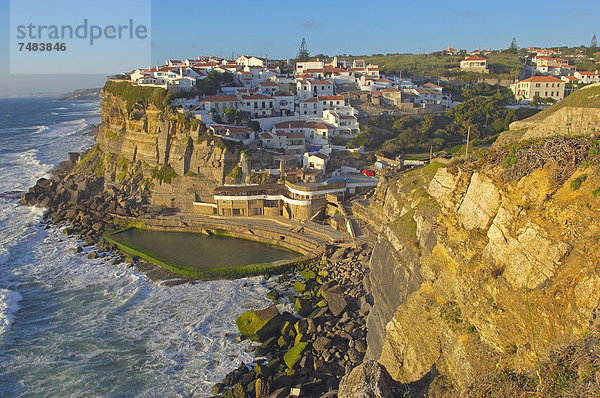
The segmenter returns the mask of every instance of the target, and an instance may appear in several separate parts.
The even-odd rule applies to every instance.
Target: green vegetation
[[[126,102],[127,111],[131,112],[135,103],[142,102],[146,106],[153,103],[157,108],[162,110],[169,106],[173,98],[173,95],[165,89],[157,87],[149,87],[135,86],[126,81],[116,81],[110,80],[105,83],[104,90],[105,91],[120,97]]]
[[[367,64],[379,65],[382,73],[406,76],[437,76],[454,77],[466,80],[475,80],[482,77],[482,74],[459,71],[460,63],[467,55],[463,52],[455,56],[443,55],[441,51],[428,54],[376,54],[368,56],[353,56],[339,55],[340,58],[350,61],[357,59],[364,59]],[[490,53],[486,55],[491,71],[490,75],[485,77],[503,78],[510,79],[518,77],[523,69],[519,54],[507,50]]]
[[[600,186],[598,187],[597,187],[593,190],[592,191],[592,196],[596,198],[600,196]]]
[[[159,180],[161,184],[164,182],[170,184],[172,183],[172,179],[179,176],[170,165],[164,165],[160,168],[155,168],[152,174],[152,179]]]
[[[242,177],[242,170],[240,166],[238,165],[236,165],[226,176],[234,179],[238,179]]]
[[[592,326],[593,330],[587,330],[582,337],[551,352],[541,365],[536,374],[524,372],[519,373],[509,368],[500,369],[477,381],[460,396],[471,397],[523,397],[527,396],[546,397],[588,397],[597,396],[600,389],[599,379],[600,373],[600,356],[598,349],[598,333],[597,326]]]
[[[583,174],[575,178],[570,182],[570,186],[573,191],[575,191],[579,189],[584,181],[587,179],[587,174]]]
[[[398,118],[393,116],[376,116],[361,121],[361,133],[348,142],[348,147],[357,147],[361,145],[373,149],[378,149],[381,154],[390,157],[403,153],[410,153],[429,152],[431,147],[435,152],[447,147],[451,142],[461,141],[466,138],[469,128],[471,140],[482,139],[495,136],[508,129],[511,122],[521,120],[534,114],[538,111],[530,108],[509,109],[505,108],[513,96],[510,90],[502,86],[479,83],[463,90],[463,96],[468,99],[446,114],[429,114],[422,117],[403,116]]]
[[[118,233],[124,231],[124,229],[118,231],[104,234],[103,239],[107,242],[115,245],[122,251],[132,256],[137,256],[147,261],[151,262],[176,274],[183,277],[206,280],[227,279],[234,279],[271,273],[280,273],[295,267],[302,262],[298,260],[282,261],[242,265],[236,266],[200,268],[182,265],[160,256],[148,250],[136,246],[127,241],[123,240],[118,237]]]
[[[192,90],[178,92],[176,97],[185,98],[192,98],[198,96],[205,96],[216,95],[222,85],[232,84],[234,81],[234,76],[228,72],[222,73],[212,70],[205,79],[197,79],[195,88]]]
[[[97,144],[87,152],[87,154],[75,165],[74,170],[93,170],[96,176],[99,177],[103,176],[105,168],[103,152],[100,149],[98,144]]]
[[[307,345],[307,342],[298,342],[290,349],[284,354],[284,361],[286,365],[289,369],[292,369],[296,363],[300,360],[302,352],[303,352]]]
[[[563,108],[568,107],[600,108],[600,86],[596,86],[594,87],[587,87],[577,90],[562,100],[543,111],[534,116],[533,120],[542,120],[555,112]]]

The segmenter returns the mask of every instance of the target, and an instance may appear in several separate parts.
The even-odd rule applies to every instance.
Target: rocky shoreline
[[[248,338],[254,341],[252,346],[256,359],[253,364],[242,364],[213,387],[213,395],[220,397],[287,397],[299,391],[302,397],[318,397],[353,396],[346,393],[356,387],[351,376],[361,367],[366,351],[366,318],[371,306],[363,284],[372,248],[365,245],[358,247],[330,245],[326,248],[320,260],[301,265],[297,269],[280,276],[276,287],[266,296],[275,303],[264,310],[243,313],[237,321],[241,333],[240,340]],[[73,153],[54,170],[50,178],[42,178],[21,197],[21,204],[47,208],[43,222],[65,227],[64,234],[79,236],[84,243],[75,249],[91,258],[104,257],[113,265],[125,262],[134,265],[152,281],[164,284],[194,283],[153,264],[143,262],[122,252],[102,239],[103,233],[119,228],[118,216],[134,217],[144,215],[147,205],[143,192],[139,187],[129,185],[106,187],[102,175],[95,168],[98,163],[92,158],[102,156],[94,147],[82,156]],[[369,375],[381,373],[377,381],[391,391],[397,387],[382,367],[376,371],[369,370]],[[363,380],[357,384],[362,392],[370,383]],[[286,303],[291,310],[285,311]],[[367,366],[381,366],[375,363]],[[344,374],[348,380],[344,383]]]
[[[111,256],[110,262],[114,265],[124,262],[134,265],[153,282],[164,281],[168,284],[189,282],[187,280],[151,263],[141,262],[139,258],[130,256],[120,251],[116,246],[105,243],[102,238],[103,233],[119,228],[115,215],[128,216],[139,216],[144,213],[143,197],[115,188],[106,191],[104,184],[104,178],[85,167],[85,163],[79,160],[93,155],[94,147],[84,154],[69,153],[69,160],[61,162],[57,168],[51,172],[51,178],[41,178],[21,197],[20,204],[24,205],[44,207],[48,210],[43,217],[44,223],[65,227],[63,232],[68,235],[78,235],[83,243],[74,250],[78,253],[83,252],[85,247],[94,247],[93,251],[86,251],[88,258],[105,257],[109,252]]]
[[[213,395],[220,397],[269,397],[276,398],[292,396],[299,393],[301,397],[336,397],[340,389],[344,389],[342,378],[363,361],[366,350],[366,317],[370,309],[370,303],[362,282],[368,270],[368,261],[372,247],[361,248],[328,246],[320,261],[309,264],[296,272],[280,276],[277,287],[267,295],[275,303],[271,307],[257,311],[250,311],[241,315],[236,322],[243,338],[248,338],[254,341],[252,346],[256,359],[253,364],[242,364],[213,387]],[[277,310],[287,301],[294,304],[294,313]],[[288,290],[288,294],[283,296],[280,292]]]

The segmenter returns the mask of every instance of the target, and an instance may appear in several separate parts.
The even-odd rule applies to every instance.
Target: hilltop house
[[[488,63],[486,58],[484,58],[477,56],[467,56],[460,64],[460,69],[464,71],[474,72],[481,73],[489,73]]]
[[[550,98],[558,101],[564,98],[565,86],[565,82],[558,78],[551,76],[535,76],[517,82],[510,85],[510,87],[518,101],[523,100],[532,100],[536,97],[541,98]]]

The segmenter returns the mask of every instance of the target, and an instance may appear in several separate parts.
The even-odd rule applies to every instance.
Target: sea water
[[[265,295],[271,287],[269,282],[260,277],[226,281],[211,281],[167,287],[150,283],[143,274],[125,264],[114,266],[102,259],[90,259],[73,251],[81,242],[75,237],[66,237],[59,228],[42,224],[43,209],[18,205],[19,197],[41,177],[48,177],[51,170],[71,151],[82,151],[94,145],[94,138],[86,133],[90,125],[100,121],[99,101],[64,102],[54,98],[0,99],[0,397],[45,397],[167,397],[210,396],[212,383],[218,382],[232,369],[253,359],[246,344],[235,341],[236,331],[235,319],[242,311],[267,306]]]

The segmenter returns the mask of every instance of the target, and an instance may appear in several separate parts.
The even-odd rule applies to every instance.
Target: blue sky
[[[493,49],[506,48],[514,36],[521,47],[529,46],[588,45],[593,34],[600,35],[600,9],[597,0],[565,1],[502,0],[493,2],[477,1],[360,1],[356,0],[334,1],[329,0],[294,2],[264,0],[196,1],[163,1],[153,0],[152,5],[152,20],[151,33],[152,63],[161,62],[168,58],[192,57],[198,55],[215,55],[228,56],[240,54],[267,55],[271,58],[287,58],[295,56],[302,38],[306,38],[311,54],[362,54],[408,52],[431,52],[451,46],[470,50],[480,48]],[[63,76],[44,75],[20,76],[9,75],[9,0],[0,0],[0,96],[64,92],[77,88],[102,86],[105,75]],[[127,0],[103,0],[103,4],[117,12]],[[57,15],[68,14],[68,10],[56,9]],[[106,57],[115,57],[121,54],[110,52]]]

